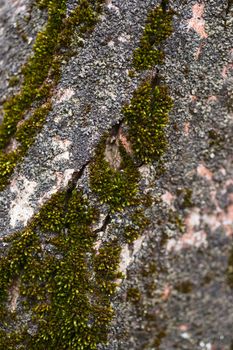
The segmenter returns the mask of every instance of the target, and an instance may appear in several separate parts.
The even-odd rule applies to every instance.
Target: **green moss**
[[[0,347],[7,346],[11,344],[22,349],[40,350],[49,349],[96,349],[98,343],[106,341],[107,329],[112,317],[110,298],[116,289],[115,279],[122,276],[117,271],[121,249],[117,241],[109,242],[103,245],[97,254],[93,247],[96,237],[90,226],[97,220],[98,214],[75,188],[71,193],[65,191],[54,195],[33,220],[27,229],[14,235],[8,242],[9,246],[7,253],[0,263],[1,316],[6,320],[4,329],[0,332]],[[8,299],[8,290],[16,278],[20,281],[20,292],[23,302],[21,306],[21,314],[31,311],[30,322],[37,328],[37,332],[32,335],[27,328],[17,328],[17,320],[12,320],[11,314],[5,305]],[[46,245],[51,247],[45,250]]]
[[[140,193],[139,180],[140,176],[134,157],[143,162],[149,162],[160,157],[164,151],[166,142],[164,132],[172,102],[164,86],[158,86],[153,82],[146,81],[137,89],[129,106],[125,107],[123,112],[129,129],[129,137],[135,156],[129,155],[119,141],[118,145],[121,162],[119,169],[114,169],[105,158],[105,152],[107,136],[102,138],[90,167],[90,187],[99,197],[102,202],[108,204],[112,212],[121,211],[128,206],[131,224],[124,229],[123,237],[103,243],[97,252],[95,248],[97,234],[92,228],[99,214],[76,189],[74,183],[69,184],[67,189],[54,195],[33,219],[26,229],[15,234],[7,240],[0,264],[0,316],[2,323],[0,334],[0,347],[8,349],[52,350],[57,349],[88,350],[97,349],[98,344],[107,341],[108,328],[112,318],[111,298],[116,288],[116,279],[124,277],[117,270],[119,265],[122,239],[130,243],[137,238],[149,223],[144,213],[144,208],[150,205],[150,199]],[[9,133],[3,141],[2,150],[14,138],[20,144],[16,151],[9,153],[2,152],[0,156],[0,165],[3,175],[0,179],[0,185],[5,184],[6,178],[11,173],[19,158],[23,157],[33,141],[37,132],[42,126],[51,107],[51,90],[59,78],[60,62],[59,54],[61,46],[70,44],[72,32],[78,24],[80,33],[91,31],[96,22],[102,1],[92,1],[80,0],[79,5],[68,20],[64,20],[64,2],[40,0],[37,5],[48,8],[49,16],[48,27],[38,36],[35,46],[35,55],[30,59],[23,72],[25,79],[20,93],[12,97],[4,106],[7,117],[4,121],[2,131],[9,121]],[[9,310],[9,292],[17,281],[20,291],[19,305],[20,315]],[[37,80],[34,75],[41,63],[36,61],[36,54],[41,59],[45,56],[45,70]],[[130,288],[127,298],[134,302],[140,301],[140,293],[137,288]],[[34,100],[39,106],[27,120],[23,119],[24,114]],[[54,33],[55,41],[46,39],[46,29],[50,34]],[[47,77],[52,78],[51,85],[47,83]],[[61,6],[57,14],[57,5]]]
[[[135,240],[141,236],[144,231],[148,226],[150,222],[146,216],[145,217],[144,210],[142,209],[136,208],[131,216],[131,225],[126,226],[124,230],[124,236],[126,239],[127,243],[131,243]]]
[[[130,288],[128,288],[127,293],[127,301],[130,301],[134,303],[138,303],[139,302],[141,298],[141,294],[138,288],[132,287]]]
[[[228,265],[226,273],[227,281],[228,284],[231,289],[233,289],[233,248],[231,248],[230,253],[228,259]]]
[[[95,24],[96,24],[101,7],[102,0],[97,0],[90,3],[86,0],[81,0],[75,10],[71,13],[69,17],[65,19],[66,7],[66,0],[43,0],[38,2],[39,8],[47,8],[48,12],[48,21],[45,29],[38,33],[33,49],[33,54],[22,69],[23,81],[20,92],[5,102],[3,107],[4,113],[4,118],[0,128],[0,169],[2,169],[0,177],[0,191],[8,184],[9,178],[15,167],[22,159],[34,141],[36,135],[42,127],[51,108],[51,104],[52,90],[58,82],[60,78],[60,67],[62,59],[67,53],[64,48],[68,49],[74,30],[79,30],[80,35],[92,31]],[[5,149],[14,138],[19,142],[19,147],[12,153],[6,154]],[[38,106],[30,118],[24,121],[24,116],[35,101]],[[46,82],[49,78],[50,83]],[[16,152],[18,156],[15,156]]]
[[[179,293],[186,294],[191,293],[193,289],[193,283],[190,281],[183,281],[179,283],[174,286],[174,287]]]
[[[177,190],[177,194],[179,197],[179,207],[183,209],[190,208],[194,206],[193,202],[192,201],[192,196],[193,192],[192,189],[188,188],[182,188],[184,189],[179,189]]]
[[[12,76],[9,80],[9,85],[10,87],[14,87],[14,86],[18,85],[18,84],[20,80],[18,76]]]
[[[149,163],[160,158],[166,149],[167,143],[165,135],[165,128],[168,122],[168,114],[173,105],[171,97],[168,94],[168,89],[164,86],[153,86],[153,82],[146,81],[137,88],[129,105],[123,108],[123,113],[125,117],[125,121],[129,128],[128,133],[130,142],[131,142],[134,153],[137,159],[144,163]]]
[[[48,3],[48,21],[44,30],[38,33],[36,40],[33,47],[33,56],[28,61],[22,70],[24,80],[22,85],[21,92],[9,99],[4,105],[4,120],[0,127],[0,149],[3,149],[9,142],[11,137],[16,131],[18,122],[22,119],[24,114],[36,97],[38,89],[47,77],[57,45],[58,36],[63,24],[63,19],[65,15],[66,5],[64,0],[53,0]]]
[[[178,214],[177,212],[172,210],[173,209],[170,209],[168,215],[168,221],[176,226],[177,230],[180,230],[178,231],[183,232],[185,227],[183,220]]]
[[[148,16],[143,34],[140,41],[139,48],[135,49],[133,60],[133,65],[136,70],[141,70],[150,69],[156,64],[163,64],[164,54],[161,49],[161,45],[172,33],[172,23],[173,11],[165,11],[163,6],[158,6],[150,12]]]
[[[209,129],[208,135],[209,139],[209,143],[210,147],[216,148],[217,149],[221,147],[224,143],[224,138],[220,133],[213,129],[211,129],[210,131]]]
[[[90,182],[92,190],[98,195],[102,203],[106,203],[109,205],[112,212],[121,210],[125,207],[131,205],[136,204],[137,200],[138,187],[139,173],[131,157],[126,152],[122,146],[120,146],[121,162],[120,170],[113,169],[105,158],[106,136],[104,136],[96,149],[96,155],[90,167]]]

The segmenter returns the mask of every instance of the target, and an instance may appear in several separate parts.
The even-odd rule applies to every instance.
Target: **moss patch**
[[[120,248],[117,241],[109,242],[102,246],[97,254],[93,247],[96,237],[91,228],[99,214],[89,204],[75,188],[71,193],[63,192],[54,195],[34,219],[26,230],[16,234],[7,241],[9,245],[6,256],[1,261],[0,266],[1,316],[6,320],[0,336],[0,346],[9,349],[19,346],[23,349],[95,349],[98,343],[106,341],[107,328],[112,317],[112,310],[110,304],[110,298],[116,289],[115,279],[121,276],[116,272],[119,262]],[[20,314],[27,317],[37,331],[32,335],[28,322],[23,327],[18,314],[13,321],[12,315],[7,308],[8,290],[16,278],[20,280]],[[16,326],[12,331],[12,324]]]
[[[48,21],[44,29],[38,33],[33,49],[33,54],[22,69],[23,81],[20,92],[9,99],[3,104],[4,118],[0,128],[0,169],[6,169],[1,173],[0,180],[0,190],[3,190],[8,183],[9,178],[15,167],[23,158],[31,145],[34,141],[36,135],[42,127],[51,108],[51,98],[53,89],[60,79],[60,68],[62,59],[69,54],[67,50],[70,45],[72,36],[74,30],[79,30],[80,35],[91,32],[98,19],[98,15],[101,10],[101,6],[102,0],[97,0],[90,3],[86,0],[81,0],[75,10],[66,19],[66,0],[37,1],[40,8],[47,8],[48,12]],[[12,153],[7,153],[5,149],[15,137],[19,143],[17,150]],[[25,116],[34,105],[38,106],[34,110],[29,118],[25,120]],[[18,157],[13,157],[17,151]]]
[[[95,157],[90,168],[90,183],[93,191],[97,193],[102,203],[107,203],[109,206],[112,212],[121,210],[125,207],[137,203],[139,173],[131,157],[127,154],[122,145],[120,146],[121,162],[120,169],[118,170],[113,169],[105,158],[106,136],[104,136],[97,148]]]
[[[152,10],[149,14],[146,22],[145,29],[140,41],[139,46],[134,52],[133,61],[133,65],[136,70],[141,70],[150,69],[156,64],[163,64],[164,54],[161,48],[161,46],[166,39],[172,34],[172,24],[173,10],[165,11],[164,6],[161,5]]]
[[[124,107],[123,112],[125,117],[125,121],[129,128],[128,133],[130,142],[131,142],[134,153],[137,159],[144,163],[149,163],[154,160],[158,160],[165,151],[167,143],[165,135],[165,128],[168,122],[168,114],[173,105],[172,99],[168,94],[168,90],[166,86],[157,85],[153,87],[153,82],[147,81],[142,84],[139,87],[134,93],[133,97],[129,105]]]
[[[120,241],[131,243],[139,236],[149,223],[144,212],[150,201],[142,193],[139,185],[140,175],[138,168],[138,160],[143,163],[148,163],[159,158],[164,152],[166,144],[164,132],[172,102],[165,86],[159,85],[154,81],[148,80],[141,84],[135,92],[130,104],[123,109],[124,119],[128,126],[128,139],[132,146],[133,154],[129,153],[119,140],[118,145],[121,164],[116,169],[107,161],[105,151],[108,135],[104,136],[97,148],[95,156],[90,165],[90,187],[97,195],[102,203],[108,204],[111,213],[130,212],[130,219],[121,236],[103,243],[97,251],[95,245],[98,235],[92,228],[99,216],[98,212],[76,188],[72,180],[67,189],[54,195],[33,219],[26,229],[5,240],[5,245],[0,264],[0,318],[2,323],[0,333],[0,347],[8,349],[52,350],[57,349],[97,350],[97,344],[107,342],[108,328],[112,318],[111,298],[116,289],[116,279],[122,278],[122,274],[117,271],[121,252]],[[9,113],[16,113],[10,126],[8,136],[2,138],[3,151],[13,137],[20,145],[18,149],[10,153],[1,153],[0,157],[3,177],[0,181],[0,187],[13,170],[18,157],[22,158],[32,143],[37,131],[42,127],[51,105],[51,90],[59,77],[60,60],[57,54],[60,46],[68,44],[72,33],[78,23],[81,34],[94,28],[101,5],[101,1],[80,0],[78,8],[69,19],[65,20],[63,7],[53,19],[56,23],[49,30],[56,34],[56,43],[54,47],[45,40],[43,32],[38,36],[38,57],[42,57],[48,50],[50,55],[45,63],[47,71],[43,79],[36,80],[34,71],[30,73],[30,64],[37,66],[38,62],[31,60],[24,70],[25,78],[21,92],[6,103]],[[50,15],[56,13],[55,8],[58,4],[64,6],[64,2],[41,0],[37,2],[41,8],[47,7]],[[23,122],[24,114],[34,97],[39,106],[31,117]],[[127,298],[133,302],[140,302],[140,293],[135,287],[128,290]],[[16,302],[16,313],[12,307],[11,291],[16,283],[19,287],[19,296]],[[147,24],[144,37],[152,41],[149,33],[151,25]],[[32,91],[23,90],[27,79]],[[163,6],[154,10],[157,14],[165,11]],[[61,20],[62,31],[58,33],[57,23]],[[51,86],[47,79],[48,76],[53,77]],[[2,125],[6,127],[7,118]],[[17,121],[23,121],[19,126]]]

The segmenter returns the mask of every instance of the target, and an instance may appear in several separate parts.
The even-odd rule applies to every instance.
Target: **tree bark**
[[[196,350],[233,349],[233,226],[232,131],[233,94],[232,0],[201,0],[110,0],[102,1],[70,0],[62,2],[25,0],[9,1],[0,0],[0,99],[1,103],[0,158],[0,255],[0,287],[2,291],[0,298],[0,346],[10,349],[125,349]]]

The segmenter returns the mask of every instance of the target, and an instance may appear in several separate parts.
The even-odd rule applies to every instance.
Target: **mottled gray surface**
[[[136,48],[143,29],[143,25],[149,8],[158,3],[154,0],[141,1],[137,0],[129,1],[114,1],[114,4],[107,6],[94,32],[77,55],[71,59],[69,63],[64,66],[61,82],[58,87],[57,96],[54,96],[54,107],[48,118],[47,122],[25,160],[18,169],[16,177],[17,186],[25,186],[25,182],[36,183],[33,194],[30,198],[30,205],[34,210],[38,210],[39,200],[53,189],[62,187],[65,171],[78,170],[90,159],[93,150],[101,135],[120,119],[122,105],[129,100],[138,83],[138,79],[130,79],[128,75],[133,50]],[[9,232],[22,227],[23,221],[17,221],[13,227],[9,224],[9,217],[7,213],[14,197],[10,186],[2,194],[3,209],[4,213],[0,219],[0,228],[5,228],[2,232]],[[65,142],[64,147],[68,153],[64,154],[62,159],[58,159],[62,152],[60,147],[52,141],[57,137],[60,143]],[[62,103],[60,99],[67,90],[73,92]]]
[[[227,277],[229,255],[232,248],[233,187],[232,172],[232,115],[233,85],[232,12],[228,0],[184,1],[174,0],[169,2],[176,12],[174,19],[174,33],[165,45],[166,58],[165,65],[159,68],[169,88],[175,103],[167,130],[169,148],[163,160],[165,171],[161,176],[158,164],[141,168],[143,189],[150,192],[154,201],[149,213],[151,225],[141,246],[128,268],[126,277],[113,301],[116,314],[109,337],[109,345],[99,347],[106,350],[176,350],[233,350],[233,291]],[[25,205],[25,210],[38,210],[38,201],[46,194],[63,186],[65,182],[64,172],[80,169],[90,158],[101,134],[121,118],[121,107],[131,96],[141,77],[130,79],[127,74],[133,49],[137,46],[148,9],[159,2],[146,0],[116,0],[106,8],[100,22],[91,37],[86,41],[83,49],[72,58],[68,64],[64,64],[62,78],[55,96],[53,109],[44,128],[24,161],[17,170],[13,184],[2,193],[2,207],[1,234],[5,234],[23,226],[23,221],[15,221],[15,227],[9,224],[10,215],[8,211],[11,205]],[[127,301],[127,288],[138,288],[141,296],[139,301]],[[24,195],[27,180],[33,185],[29,196]],[[12,55],[9,63],[12,68],[17,61]],[[18,188],[21,182],[23,188],[17,192],[11,189]],[[128,247],[128,253],[132,253],[132,247]]]
[[[232,249],[232,221],[233,217],[232,208],[232,135],[232,60],[233,56],[232,45],[233,34],[232,27],[232,12],[226,15],[227,1],[204,1],[204,26],[208,37],[202,38],[191,28],[187,30],[188,22],[192,16],[192,6],[197,5],[197,1],[171,1],[177,14],[174,19],[175,31],[165,46],[166,54],[166,63],[161,69],[175,102],[168,131],[170,146],[164,159],[165,173],[150,186],[156,202],[151,211],[152,225],[151,230],[134,262],[128,269],[127,277],[122,286],[121,292],[115,302],[117,313],[110,344],[102,349],[173,350],[233,350],[233,292],[228,283],[227,274],[229,254]],[[141,295],[140,301],[134,303],[126,300],[127,291],[129,287],[139,288]],[[187,204],[185,200],[185,193],[191,193],[191,203]],[[201,48],[200,55],[196,58],[197,48]]]
[[[32,46],[37,33],[45,23],[46,17],[45,11],[39,11],[37,7],[32,4],[35,2],[28,0],[2,0],[0,3],[0,74],[1,78],[0,91],[0,104],[8,97],[10,93],[16,90],[18,88],[9,88],[9,78],[19,73],[22,66],[30,55]],[[0,118],[2,118],[1,113]]]

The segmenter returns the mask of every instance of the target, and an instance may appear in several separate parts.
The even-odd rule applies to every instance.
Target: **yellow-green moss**
[[[90,3],[86,0],[80,0],[78,5],[68,18],[65,18],[66,10],[66,0],[43,0],[38,2],[39,8],[47,8],[48,12],[48,21],[45,29],[38,33],[33,49],[33,54],[22,69],[23,81],[20,92],[13,96],[5,102],[3,107],[4,113],[4,118],[0,128],[0,170],[3,169],[0,176],[0,191],[8,184],[9,178],[15,167],[22,159],[33,142],[37,133],[41,128],[51,107],[52,90],[59,80],[60,76],[60,67],[63,56],[68,54],[64,49],[69,47],[74,29],[79,30],[80,35],[92,31],[95,24],[96,24],[101,7],[102,0],[97,0]],[[19,146],[14,152],[6,153],[5,149],[14,138],[19,142]],[[40,106],[36,108],[29,119],[23,120],[29,108],[35,103]],[[46,82],[48,77],[50,82]],[[14,156],[17,152],[18,156]]]
[[[138,288],[134,287],[130,287],[132,288],[128,288],[127,293],[127,301],[130,301],[134,303],[138,303],[139,302],[141,298],[141,294]]]
[[[108,204],[112,212],[121,211],[128,206],[131,214],[131,225],[125,227],[123,237],[103,243],[98,252],[94,249],[98,234],[91,228],[98,218],[98,212],[75,188],[75,184],[69,184],[68,189],[54,195],[33,219],[27,228],[7,239],[0,263],[0,318],[2,322],[0,334],[0,347],[10,350],[21,349],[40,350],[49,349],[95,350],[99,343],[106,342],[108,327],[113,315],[111,300],[116,288],[116,279],[123,277],[117,270],[119,264],[121,248],[119,243],[123,239],[130,243],[137,238],[149,223],[144,213],[144,209],[149,203],[140,192],[139,182],[140,176],[135,158],[143,162],[149,162],[160,157],[166,145],[164,130],[172,103],[165,87],[157,85],[150,81],[145,81],[135,92],[130,104],[122,109],[128,126],[128,136],[133,148],[134,155],[129,155],[119,141],[119,149],[121,163],[119,169],[114,169],[105,158],[106,136],[100,143],[90,167],[90,187],[99,197],[102,202]],[[39,85],[26,67],[24,72],[35,90],[35,99],[41,101],[41,105],[28,120],[24,121],[19,128],[12,124],[15,129],[5,141],[3,149],[13,135],[20,146],[16,151],[7,154],[3,152],[0,157],[7,157],[0,164],[3,173],[10,174],[17,161],[18,156],[23,157],[35,136],[36,132],[43,124],[50,106],[50,87],[42,78]],[[65,38],[69,38],[76,24],[81,25],[80,32],[91,30],[96,21],[101,1],[91,2],[80,0],[78,10],[74,13],[75,21],[70,17],[61,35],[56,38],[55,53],[60,44],[65,45]],[[19,113],[28,108],[27,99],[30,92],[26,92],[21,102],[20,94],[13,97],[4,108]],[[9,311],[9,293],[15,283],[19,284],[20,297],[18,301],[20,308],[20,314]],[[54,81],[58,81],[59,59],[53,57],[48,70]],[[37,3],[42,7],[48,7],[50,16],[57,3],[53,1],[41,0]],[[128,291],[128,298],[135,302],[140,300],[140,292],[134,288]],[[42,44],[38,54],[43,56],[46,50]],[[148,36],[149,26],[146,26],[146,36]],[[82,21],[84,14],[88,20]],[[43,39],[43,34],[39,41]],[[29,329],[33,326],[34,330]]]
[[[166,39],[172,34],[172,24],[173,10],[165,11],[163,6],[158,6],[149,13],[146,23],[144,31],[140,41],[139,47],[135,50],[133,58],[133,65],[136,70],[141,70],[150,69],[156,64],[163,64],[164,54],[161,48],[161,46]]]
[[[95,349],[98,343],[106,341],[107,328],[112,317],[112,310],[110,304],[110,298],[116,289],[115,279],[122,276],[117,271],[120,253],[120,247],[117,241],[109,242],[103,245],[97,254],[93,247],[96,237],[90,226],[97,220],[98,214],[75,188],[71,193],[64,191],[53,196],[31,223],[27,229],[14,235],[8,242],[9,246],[0,263],[0,287],[1,315],[5,320],[5,325],[0,334],[0,347],[10,349],[9,344],[14,344],[15,348],[35,350],[54,349]],[[20,280],[21,308],[21,315],[31,312],[29,322],[37,328],[36,334],[29,334],[27,323],[25,328],[17,328],[18,316],[13,321],[11,312],[7,309],[8,291],[15,279]],[[10,331],[14,324],[16,329]],[[45,249],[46,245],[51,247]]]
[[[121,210],[125,207],[131,205],[136,204],[137,200],[138,187],[139,173],[131,157],[126,152],[122,146],[120,146],[121,164],[120,169],[118,170],[113,169],[105,158],[106,136],[104,136],[96,149],[96,155],[90,167],[90,184],[92,189],[99,197],[101,202],[109,205],[112,212]]]
[[[164,152],[166,148],[167,142],[165,135],[165,128],[168,122],[168,114],[173,105],[171,97],[169,96],[167,86],[159,85],[154,86],[152,81],[147,80],[138,87],[133,96],[129,105],[123,108],[123,113],[127,124],[129,128],[128,133],[130,142],[131,142],[134,153],[137,159],[144,163],[149,163],[154,160],[158,160]]]
[[[10,77],[10,78],[8,83],[10,87],[14,87],[14,86],[18,85],[19,81],[20,81],[19,77],[15,76],[14,76]]]
[[[130,220],[131,218],[131,224],[126,226],[124,230],[124,236],[126,239],[127,243],[131,243],[135,240],[141,236],[144,231],[148,226],[150,222],[148,218],[145,216],[144,209],[142,209],[136,208],[132,214]]]

